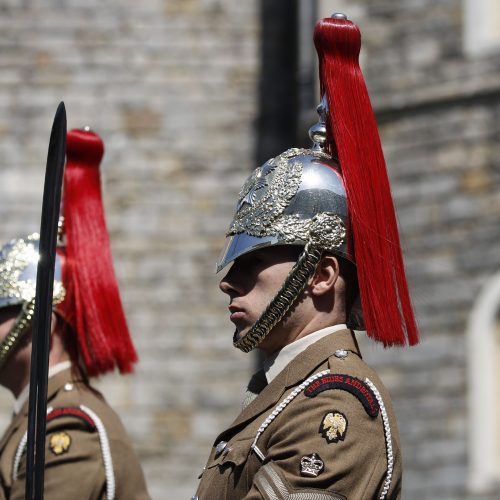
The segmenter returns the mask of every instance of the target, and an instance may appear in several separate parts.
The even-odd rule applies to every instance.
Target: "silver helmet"
[[[39,233],[34,233],[27,236],[11,240],[0,248],[0,308],[21,305],[21,310],[11,330],[0,345],[0,369],[20,340],[29,329],[34,311],[34,304],[36,288],[36,279],[39,256]],[[53,298],[53,304],[56,305],[64,300],[65,292],[61,277],[61,259],[57,255],[54,275]]]
[[[347,207],[345,191],[337,162],[323,152],[309,149],[290,149],[256,169],[247,180],[239,194],[237,210],[227,234],[228,239],[217,267],[218,272],[238,257],[255,249],[275,245],[305,245],[313,239],[326,250],[330,250],[352,260],[352,256],[346,236],[348,221]]]
[[[234,338],[234,345],[246,352],[257,346],[286,313],[301,293],[314,272],[323,252],[328,251],[354,262],[349,227],[349,219],[346,194],[338,162],[322,150],[326,137],[325,117],[327,104],[323,100],[318,109],[320,121],[309,130],[313,144],[311,149],[290,149],[270,160],[253,172],[244,184],[239,194],[235,215],[227,233],[226,244],[217,265],[217,272],[240,256],[263,247],[281,245],[301,245],[304,249],[282,287],[259,319],[242,339]]]
[[[226,243],[217,264],[217,273],[238,257],[258,248],[277,245],[304,245],[313,241],[324,250],[329,250],[354,262],[350,240],[347,236],[349,232],[349,220],[346,194],[338,162],[322,150],[326,137],[325,117],[327,104],[323,99],[317,110],[320,116],[320,121],[310,129],[309,133],[313,143],[312,149],[290,149],[255,169],[245,182],[239,194],[235,215],[228,230]]]

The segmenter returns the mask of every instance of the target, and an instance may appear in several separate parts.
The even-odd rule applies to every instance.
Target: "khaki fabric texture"
[[[199,500],[228,500],[287,499],[314,500],[341,499],[360,500],[381,498],[387,476],[388,462],[382,411],[375,417],[369,416],[358,397],[342,389],[328,389],[311,398],[305,396],[303,390],[284,408],[260,435],[256,445],[265,457],[262,461],[251,447],[260,426],[279,403],[299,385],[310,376],[327,369],[333,374],[343,374],[363,380],[370,379],[381,395],[388,417],[394,462],[390,484],[385,499],[400,499],[402,474],[399,436],[396,420],[388,393],[377,375],[363,361],[353,333],[344,329],[321,339],[300,354],[247,406],[230,426],[217,437],[202,476],[197,493]],[[347,423],[344,439],[329,443],[319,430],[326,414],[336,412],[345,416]],[[324,462],[324,470],[316,477],[301,475],[301,458],[314,453]],[[216,445],[222,441],[227,441],[226,453],[216,453]],[[342,349],[348,352],[345,358],[335,357],[335,352]]]
[[[47,423],[45,481],[44,495],[46,499],[55,500],[79,499],[92,500],[106,500],[106,480],[101,447],[97,430],[92,432],[84,421],[74,416],[63,416]],[[49,379],[48,394],[48,407],[56,408],[73,408],[83,405],[90,409],[101,419],[108,436],[116,484],[116,500],[149,500],[149,496],[140,464],[120,419],[101,394],[67,369]],[[25,498],[26,456],[24,451],[20,464],[17,481],[12,480],[13,468],[16,450],[27,428],[28,412],[27,401],[21,411],[15,416],[0,441],[0,478],[2,485],[0,489],[0,499],[20,500]],[[70,446],[64,453],[56,454],[50,448],[51,437],[63,433],[70,437]]]

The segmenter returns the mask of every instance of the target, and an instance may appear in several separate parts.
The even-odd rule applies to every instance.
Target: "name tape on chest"
[[[304,391],[304,396],[312,398],[324,391],[329,390],[343,390],[348,392],[357,398],[362,404],[368,415],[373,418],[378,416],[380,408],[374,393],[366,383],[358,378],[343,374],[327,374],[319,378],[306,387]]]

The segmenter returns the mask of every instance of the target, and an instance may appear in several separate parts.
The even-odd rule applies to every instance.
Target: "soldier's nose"
[[[232,278],[231,269],[221,281],[220,280],[219,286],[220,290],[225,293],[232,297],[242,295],[244,291],[242,284]]]
[[[225,278],[223,278],[219,284],[219,287],[221,291],[229,295],[234,295],[236,291],[236,288]]]

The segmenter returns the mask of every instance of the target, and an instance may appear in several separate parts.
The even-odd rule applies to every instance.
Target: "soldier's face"
[[[284,246],[280,247],[272,247],[254,251],[236,259],[229,271],[220,283],[220,289],[230,297],[229,309],[230,313],[230,319],[235,325],[237,338],[242,338],[259,318],[281,287],[297,259],[297,250],[292,247]],[[270,335],[259,346],[267,351],[266,344]],[[282,325],[278,324],[273,330],[273,335],[276,339],[275,333]]]

